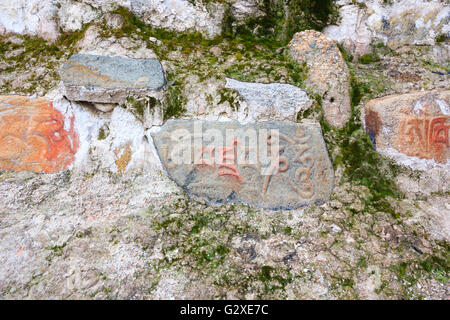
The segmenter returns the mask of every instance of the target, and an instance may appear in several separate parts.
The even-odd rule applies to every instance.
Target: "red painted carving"
[[[311,198],[314,194],[314,187],[312,179],[312,172],[315,162],[314,156],[308,152],[311,148],[310,140],[311,136],[306,134],[304,128],[298,128],[296,134],[292,137],[284,135],[275,130],[272,131],[265,136],[265,141],[269,155],[270,163],[262,178],[262,195],[267,194],[271,181],[272,177],[278,173],[283,173],[288,171],[290,167],[290,163],[287,157],[282,156],[283,152],[289,146],[293,147],[296,153],[293,162],[300,164],[293,175],[283,175],[282,179],[301,197],[307,199]],[[193,146],[191,150],[196,150],[193,164],[196,166],[206,166],[211,168],[215,171],[217,166],[217,176],[229,176],[237,180],[241,185],[245,180],[238,168],[251,167],[261,173],[261,162],[258,146],[242,146],[242,143],[235,137],[228,146],[222,147],[207,146],[203,145],[197,146]],[[166,167],[170,169],[176,167],[178,164],[170,159],[169,154],[169,148],[178,150],[187,147],[180,142],[175,144],[175,146],[166,144],[162,147],[162,158]],[[258,156],[255,163],[249,163],[245,160],[252,148]],[[238,163],[237,155],[238,147],[242,148],[244,155],[244,159],[242,163]],[[275,144],[275,137],[284,144]],[[215,153],[216,149],[218,153],[218,161],[216,161]]]
[[[408,155],[426,159],[434,159],[438,162],[443,163],[447,162],[447,156],[449,145],[449,125],[447,124],[450,117],[443,117],[429,118],[424,118],[406,117],[401,121],[397,143],[397,149],[402,152]]]
[[[209,166],[215,169],[215,155],[214,153],[215,147],[207,146],[203,146],[203,145],[197,147],[199,151],[196,158],[195,163],[197,165],[202,165]],[[209,161],[205,160],[203,156],[206,153],[210,154],[209,155]]]
[[[53,108],[53,103],[42,98],[34,99],[18,96],[1,96],[0,101],[0,168],[15,171],[30,171],[50,173],[65,169],[73,162],[79,144],[78,137],[74,129],[74,117],[70,119],[71,124],[69,130],[64,129],[64,117],[59,111]]]
[[[236,137],[232,142],[230,146],[226,147],[221,147],[217,148],[219,152],[219,158],[218,167],[219,169],[218,174],[219,176],[228,175],[233,177],[237,179],[241,184],[244,180],[237,168],[236,157],[237,159],[236,150],[237,145],[241,145],[241,143]],[[226,163],[226,161],[230,161],[233,163]]]

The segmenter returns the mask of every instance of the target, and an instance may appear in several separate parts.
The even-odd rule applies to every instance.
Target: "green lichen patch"
[[[4,79],[0,84],[0,94],[7,94],[12,92],[26,94],[32,94],[36,93],[43,95],[56,86],[59,79],[59,69],[61,62],[69,57],[74,53],[76,44],[83,36],[87,26],[85,26],[81,31],[71,32],[63,34],[54,43],[50,43],[39,37],[15,35],[23,44],[14,44],[5,36],[0,37],[0,79]]]
[[[447,39],[448,38],[446,34],[439,34],[440,35],[436,36],[435,40],[437,44],[438,43],[445,42]]]
[[[175,86],[171,86],[167,89],[166,96],[166,105],[163,111],[163,117],[165,121],[171,118],[177,118],[183,115],[186,111],[185,106],[186,99],[182,95],[180,87]]]
[[[244,23],[235,21],[231,16],[227,17],[224,22],[224,33],[235,36],[262,39],[271,45],[286,45],[290,40],[294,33],[311,29],[320,31],[326,26],[337,22],[339,18],[336,4],[330,0],[319,1],[299,0],[294,1],[264,0],[259,8],[263,11],[263,15],[255,18],[250,16]]]

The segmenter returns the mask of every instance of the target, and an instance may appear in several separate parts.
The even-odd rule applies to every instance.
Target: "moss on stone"
[[[34,94],[37,90],[40,94],[44,94],[54,87],[60,79],[58,69],[61,62],[71,56],[74,52],[77,41],[81,39],[88,26],[87,24],[81,31],[63,33],[54,43],[50,43],[39,37],[24,35],[16,35],[24,44],[14,44],[7,40],[6,36],[0,37],[0,59],[7,63],[8,67],[2,71],[0,73],[10,74],[14,74],[19,78],[23,77],[25,84],[20,86],[13,86],[13,81],[5,82],[0,89],[0,93],[4,94],[13,91],[17,93]],[[8,51],[11,52],[21,48],[25,49],[7,59],[5,55]],[[29,70],[36,70],[43,67],[44,71],[38,76],[29,72]],[[30,76],[26,77],[27,73]]]
[[[363,54],[359,59],[359,63],[366,64],[371,64],[380,61],[380,58],[374,53]]]
[[[147,108],[147,104],[145,100],[135,98],[130,96],[129,98],[128,96],[126,100],[129,107],[129,108],[136,117],[141,120],[143,119],[145,110]]]
[[[176,86],[168,86],[166,93],[166,103],[163,115],[164,120],[167,120],[171,118],[177,118],[181,116],[186,112],[185,105],[185,98],[182,96],[180,87]]]
[[[316,1],[302,0],[291,1],[273,0],[263,0],[260,8],[264,14],[255,18],[251,17],[243,23],[237,23],[233,21],[231,17],[227,17],[225,30],[229,33],[236,37],[247,38],[257,38],[265,41],[270,45],[278,46],[286,44],[292,38],[293,34],[297,32],[311,29],[321,31],[325,26],[338,22],[339,16],[335,2],[331,0]]]
[[[435,39],[436,43],[440,43],[446,41],[447,37],[447,35],[445,34],[439,34]]]
[[[97,139],[100,141],[103,140],[105,140],[107,136],[106,135],[105,130],[102,126],[102,128],[100,128]]]

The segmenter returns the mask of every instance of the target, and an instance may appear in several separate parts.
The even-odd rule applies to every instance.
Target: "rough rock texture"
[[[341,18],[340,26],[328,26],[322,32],[337,42],[343,44],[344,48],[356,55],[363,55],[368,53],[372,50],[370,46],[372,39],[372,33],[367,26],[367,12],[356,5],[350,4],[341,7],[339,11]]]
[[[212,2],[207,6],[202,3],[197,1],[194,6],[191,1],[183,0],[132,0],[130,4],[130,10],[142,17],[145,22],[156,27],[168,28],[177,31],[198,31],[212,38],[221,33],[221,25],[225,9],[220,3]],[[127,2],[124,2],[125,7]],[[117,1],[110,1],[114,3]]]
[[[86,31],[83,38],[77,43],[76,47],[79,54],[101,55],[108,56],[116,56],[139,59],[157,59],[157,57],[153,51],[147,47],[147,43],[144,41],[126,37],[117,38],[112,36],[106,38],[101,36],[101,29],[95,25],[91,25]]]
[[[52,102],[42,98],[36,99],[20,96],[0,96],[0,169],[16,171],[29,171],[50,173],[66,169],[74,160],[79,144],[78,135],[74,127],[74,118],[66,118],[57,110],[53,108]]]
[[[238,21],[244,21],[245,19],[259,17],[264,15],[264,13],[261,9],[259,5],[257,0],[238,0],[231,5],[231,12],[234,18]]]
[[[372,1],[363,1],[359,0],[356,4],[352,1],[339,1],[345,5],[340,8],[342,19],[339,26],[328,26],[323,32],[343,45],[354,53],[362,55],[370,51],[370,42],[381,41],[395,49],[403,45],[434,45],[436,37],[442,34],[449,36],[450,30],[450,6],[444,1],[409,0],[393,1],[389,3],[380,0]]]
[[[199,81],[199,77],[195,75],[189,75],[186,80],[185,95],[187,100],[185,117],[189,118],[207,120],[222,120],[227,119],[240,120],[244,120],[246,116],[245,102],[239,100],[241,100],[237,93],[235,95],[240,105],[244,105],[242,109],[237,110],[230,105],[229,101],[225,101],[221,102],[220,96],[218,93],[220,89],[224,87],[224,82],[214,78],[210,79],[203,83]]]
[[[0,1],[0,31],[2,34],[10,32],[21,34],[39,35],[45,39],[53,41],[59,36],[57,23],[52,19],[55,15],[56,12],[55,7],[52,1],[46,1],[34,0],[30,1],[26,0],[21,0],[17,1]]]
[[[295,60],[300,64],[306,63],[308,70],[308,78],[305,85],[311,90],[319,94],[322,98],[322,106],[324,110],[326,120],[332,125],[338,127],[342,127],[348,120],[350,116],[349,77],[349,72],[346,64],[335,42],[319,32],[311,30],[307,30],[299,33],[296,33],[290,43],[290,53]]]
[[[263,122],[243,126],[235,122],[207,122],[178,120],[169,122],[159,131],[152,134],[161,159],[170,176],[191,195],[210,204],[218,204],[242,202],[259,207],[293,209],[307,204],[320,203],[328,200],[334,184],[334,174],[321,133],[319,125],[310,124],[293,124],[281,122]]]
[[[79,172],[96,172],[97,170],[115,173],[119,175],[145,171],[149,174],[158,174],[162,167],[152,141],[149,130],[147,130],[142,122],[138,120],[134,114],[122,107],[116,107],[109,113],[100,112],[91,107],[90,104],[73,102],[66,99],[62,94],[62,89],[60,88],[48,93],[47,98],[53,101],[54,108],[60,111],[64,117],[69,119],[74,118],[74,126],[79,138],[80,143],[73,165],[72,170]]]
[[[227,78],[225,88],[237,90],[239,94],[248,104],[248,111],[249,117],[245,120],[252,121],[296,121],[298,112],[309,108],[313,104],[304,91],[297,87],[291,85],[274,83],[268,84],[252,83],[242,82]]]
[[[212,38],[221,32],[221,23],[224,12],[224,6],[215,2],[208,5],[208,11],[204,4],[200,3],[193,4],[186,0],[152,0],[148,1],[140,0],[122,0],[118,1],[108,0],[85,0],[81,1],[69,0],[56,1],[52,0],[21,0],[17,1],[0,1],[0,32],[5,33],[11,32],[23,34],[37,35],[53,42],[60,34],[60,27],[63,32],[81,29],[83,24],[99,18],[102,14],[118,7],[123,6],[138,15],[147,23],[156,27],[161,27],[179,31],[199,31]]]
[[[436,166],[443,166],[450,170],[450,142],[449,138],[450,118],[450,91],[428,91],[390,96],[368,101],[365,107],[365,125],[375,148],[380,152],[403,164],[408,165],[415,169],[426,170]]]
[[[448,299],[450,295],[448,258],[450,234],[450,171],[446,165],[433,159],[415,159],[427,162],[426,170],[416,170],[394,161],[373,149],[364,126],[364,106],[368,100],[389,95],[441,90],[441,96],[449,87],[449,38],[439,34],[431,45],[402,45],[394,50],[377,42],[377,38],[367,37],[369,11],[352,24],[345,15],[341,23],[355,29],[358,51],[371,41],[372,53],[362,59],[342,53],[351,74],[353,116],[343,129],[334,128],[321,121],[322,131],[334,170],[335,185],[328,201],[292,210],[269,210],[241,204],[214,206],[197,202],[171,179],[161,163],[152,135],[167,118],[181,118],[218,120],[249,122],[260,114],[235,90],[225,88],[227,77],[248,83],[284,83],[303,89],[308,68],[286,59],[283,44],[273,40],[278,31],[251,25],[246,18],[257,14],[253,4],[260,1],[188,1],[197,11],[217,5],[250,4],[252,13],[242,11],[227,12],[227,36],[210,41],[196,34],[159,30],[142,25],[143,10],[157,1],[51,0],[58,10],[50,22],[43,13],[48,1],[0,1],[0,33],[6,32],[2,19],[10,14],[6,7],[25,13],[14,25],[23,28],[23,34],[0,35],[0,92],[4,95],[22,95],[45,98],[64,119],[64,130],[77,132],[79,145],[73,161],[64,171],[41,173],[0,169],[0,299],[376,299]],[[131,97],[123,104],[97,104],[69,101],[63,95],[58,71],[71,55],[80,53],[160,60],[170,83],[162,93],[167,104],[155,109],[155,100],[148,97]],[[145,21],[197,27],[209,19],[196,21],[184,12],[166,12],[167,20],[159,21],[158,13],[148,15]],[[68,31],[92,20],[87,30],[66,34],[53,43],[27,35],[32,30]],[[402,34],[388,30],[393,39],[421,38],[409,16],[403,16],[411,28],[392,23]],[[303,122],[322,118],[323,111],[316,105],[299,111],[297,120]],[[372,7],[381,1],[352,1],[357,8]],[[282,26],[290,13],[267,17]],[[26,131],[28,123],[9,121],[20,132]],[[422,31],[445,32],[428,22]],[[126,9],[115,10],[118,3],[140,14],[135,18]],[[216,167],[215,183],[226,178]],[[242,37],[228,31],[253,30]],[[276,11],[289,3],[276,0]],[[437,107],[435,99],[425,100],[432,109]],[[281,157],[292,156],[288,145]],[[384,1],[386,9],[398,1]],[[216,18],[213,25],[221,25],[222,19]],[[317,103],[321,99],[307,90]],[[288,174],[280,171],[273,178]],[[294,28],[304,28],[298,24],[290,24]],[[285,184],[279,190],[285,190],[291,185]],[[157,2],[177,4],[181,1]],[[252,168],[243,168],[246,175]],[[14,146],[17,154],[23,151]]]
[[[119,14],[111,13],[106,13],[103,18],[107,26],[112,29],[121,29],[125,23],[125,19]]]
[[[129,59],[117,57],[86,55],[77,55],[71,57],[66,64],[62,67],[61,74],[65,89],[65,95],[69,100],[102,103],[117,103],[124,102],[129,95],[148,95],[153,91],[158,91],[164,86],[165,82],[164,73],[161,64],[158,60],[148,59]]]

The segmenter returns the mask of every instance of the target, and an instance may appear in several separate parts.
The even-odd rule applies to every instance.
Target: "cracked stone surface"
[[[117,103],[124,102],[128,95],[144,95],[149,92],[161,90],[165,83],[165,77],[160,61],[153,59],[130,59],[119,57],[88,55],[75,54],[62,66],[61,73],[62,80],[64,84],[66,97],[70,100],[103,103]]]

